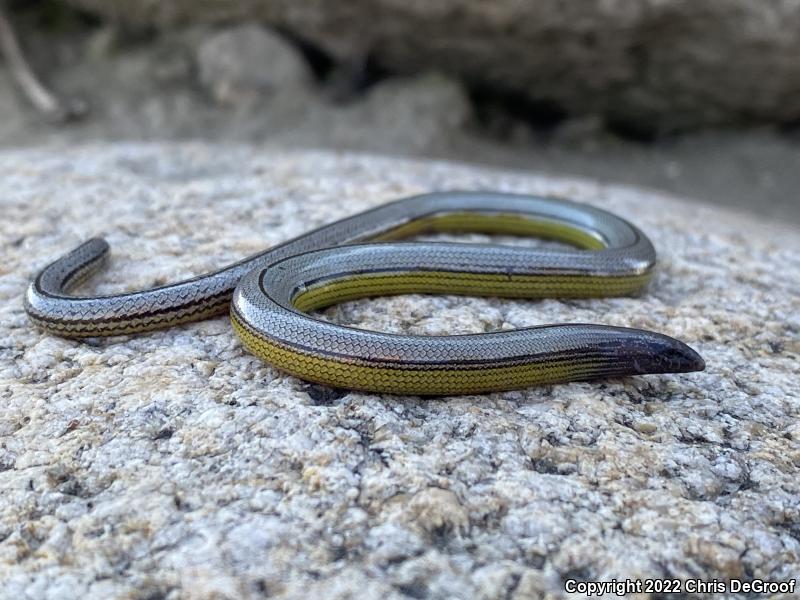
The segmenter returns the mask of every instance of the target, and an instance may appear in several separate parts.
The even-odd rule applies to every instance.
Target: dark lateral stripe
[[[456,270],[458,269],[416,267],[412,269],[405,267],[401,267],[366,269],[360,269],[323,276],[313,279],[303,280],[303,285],[309,289],[314,288],[319,285],[323,286],[328,283],[366,276],[385,274],[396,274],[405,273],[411,275],[417,275],[421,273],[430,273],[432,277],[439,273],[451,273],[455,275],[467,275],[504,277],[553,277],[602,279],[606,277],[613,279],[625,277],[626,273],[600,274],[574,270],[540,268],[536,271],[504,273],[488,270]],[[272,297],[264,282],[264,275],[268,269],[264,268],[260,273],[258,279],[260,289],[265,296]],[[283,260],[290,260],[294,257],[290,257]]]
[[[356,358],[351,355],[318,348],[314,348],[293,342],[271,338],[266,338],[259,332],[246,323],[238,311],[233,306],[231,312],[238,324],[264,343],[276,345],[286,350],[343,363],[370,366],[377,363],[400,370],[412,370],[445,369],[457,371],[466,370],[476,367],[508,367],[549,362],[569,361],[576,364],[592,362],[603,363],[607,355],[593,350],[567,350],[556,352],[550,352],[543,356],[532,355],[502,359],[477,359],[467,360],[459,359],[458,363],[446,361],[416,362],[414,363],[379,357],[366,359]]]
[[[46,316],[31,308],[30,313],[39,320],[54,324],[77,325],[95,325],[106,322],[110,323],[136,320],[181,313],[192,314],[192,308],[203,309],[218,306],[222,309],[230,300],[231,292],[225,291],[214,295],[205,297],[200,302],[194,301],[179,305],[173,305],[140,313],[132,313],[128,315],[116,316],[105,315],[91,318],[69,319]]]

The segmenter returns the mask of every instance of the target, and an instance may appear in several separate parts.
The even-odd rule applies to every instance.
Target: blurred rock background
[[[548,0],[531,3],[507,0],[493,2],[364,0],[345,3],[260,0],[153,2],[149,0],[40,0],[6,2],[6,10],[32,68],[61,98],[81,100],[88,109],[82,119],[57,125],[38,114],[13,82],[7,61],[0,64],[0,143],[4,146],[130,139],[201,139],[266,143],[286,147],[336,148],[446,159],[643,185],[755,212],[762,216],[800,223],[800,205],[795,198],[800,179],[800,5],[795,2],[755,3],[744,0],[592,0],[569,4]]]

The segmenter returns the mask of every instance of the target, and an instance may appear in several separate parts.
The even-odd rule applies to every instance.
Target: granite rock
[[[169,27],[181,24],[259,20],[288,31],[344,62],[367,54],[381,67],[400,74],[434,69],[462,77],[469,85],[517,95],[536,104],[580,114],[598,114],[617,125],[640,132],[666,131],[712,125],[763,122],[796,123],[800,117],[800,67],[799,4],[793,0],[778,2],[754,2],[750,0],[587,0],[565,4],[559,0],[470,2],[466,0],[364,0],[345,2],[275,0],[191,1],[154,2],[150,0],[67,0],[73,4],[128,24]]]
[[[800,575],[800,420],[800,237],[786,226],[681,201],[645,190],[432,162],[238,145],[135,143],[7,150],[0,153],[0,240],[4,258],[0,271],[0,466],[0,597],[33,599],[184,598],[562,598],[566,579],[602,580],[649,577],[785,580]],[[539,387],[515,392],[427,400],[330,390],[281,374],[244,351],[225,317],[140,336],[76,342],[41,334],[29,325],[20,298],[37,269],[89,236],[106,235],[114,251],[110,270],[85,288],[100,293],[142,288],[206,271],[335,219],[403,195],[446,189],[487,189],[567,196],[613,210],[643,227],[660,251],[661,269],[647,294],[640,298],[524,301],[473,298],[406,296],[353,302],[326,310],[325,317],[348,325],[425,334],[475,332],[569,320],[633,326],[661,331],[689,342],[707,359],[707,372]]]

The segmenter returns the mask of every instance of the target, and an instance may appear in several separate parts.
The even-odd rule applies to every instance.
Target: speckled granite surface
[[[368,598],[525,598],[563,595],[563,580],[647,577],[788,579],[800,575],[800,361],[800,238],[798,231],[640,191],[451,165],[328,153],[278,151],[241,146],[135,145],[4,151],[0,156],[0,241],[4,256],[0,269],[0,597],[69,599]],[[606,207],[636,222],[651,236],[661,255],[661,270],[646,298],[559,302],[411,296],[350,303],[325,313],[340,323],[420,333],[473,332],[559,321],[587,321],[655,329],[685,340],[701,352],[709,365],[704,373],[551,386],[510,393],[428,400],[331,391],[282,375],[244,352],[225,317],[143,336],[79,343],[42,335],[29,326],[21,306],[22,292],[37,269],[88,236],[104,234],[114,247],[112,269],[88,288],[100,292],[139,288],[202,272],[334,219],[399,196],[436,189],[483,189],[565,195]]]

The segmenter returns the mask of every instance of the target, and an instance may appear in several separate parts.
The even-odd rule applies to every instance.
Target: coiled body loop
[[[702,370],[704,361],[689,347],[670,337],[641,330],[585,324],[550,325],[494,333],[430,337],[378,333],[328,323],[307,314],[315,309],[358,297],[415,292],[534,298],[631,295],[645,288],[657,261],[652,244],[637,227],[603,210],[563,200],[486,192],[454,192],[423,195],[399,200],[325,226],[215,272],[159,288],[110,296],[76,297],[66,292],[101,266],[109,246],[103,240],[93,239],[43,269],[27,292],[26,309],[32,320],[45,330],[67,337],[113,335],[153,330],[218,314],[229,308],[234,328],[250,351],[274,365],[301,378],[335,386],[382,392],[424,394],[472,393],[525,387],[534,384],[637,374]],[[578,246],[573,250],[511,247],[485,244],[403,243],[392,241],[427,231],[471,231],[539,236]]]

